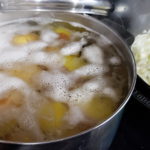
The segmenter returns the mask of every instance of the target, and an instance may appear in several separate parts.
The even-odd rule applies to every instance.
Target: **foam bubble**
[[[86,121],[86,118],[81,110],[78,106],[70,106],[70,110],[68,116],[66,118],[69,122],[70,125],[73,126],[77,125],[78,123]]]
[[[49,29],[45,30],[42,30],[41,35],[41,39],[45,42],[50,43],[48,44],[53,44],[53,41],[54,43],[59,36],[57,36],[59,35]]]
[[[89,46],[84,48],[83,51],[83,57],[86,59],[91,63],[99,64],[103,64],[104,62],[104,58],[103,54],[102,49],[99,49],[101,48],[95,45],[91,45]]]
[[[69,44],[61,49],[61,54],[64,55],[74,55],[79,53],[80,52],[83,45],[86,44],[86,40],[82,38],[80,41],[76,42],[69,43]]]
[[[42,64],[48,67],[49,68],[57,69],[63,65],[62,62],[61,64],[63,58],[62,57],[62,56],[57,53],[48,53],[40,51],[36,52],[34,52],[30,54],[28,58],[27,58],[30,63],[38,64]]]
[[[90,100],[91,100],[91,99],[95,94],[95,92],[88,90],[84,87],[80,87],[76,89],[71,91],[69,94],[69,103],[74,104],[78,104],[86,102]]]
[[[103,94],[108,96],[112,98],[112,100],[118,101],[119,100],[119,96],[116,90],[110,87],[105,87],[103,90]]]
[[[38,51],[42,51],[44,47],[45,48],[47,45],[48,47],[48,44],[42,41],[34,41],[34,42],[23,45],[21,48],[16,46],[15,49],[18,49],[18,52],[20,50],[21,51],[25,51],[29,53],[32,53]]]
[[[4,64],[5,65],[7,63],[12,63],[16,62],[25,61],[28,55],[29,54],[25,51],[16,50],[12,48],[13,49],[10,48],[4,51],[0,52],[0,64]]]
[[[118,65],[122,63],[121,62],[120,58],[119,58],[115,56],[113,57],[112,57],[109,59],[110,63],[114,65]]]
[[[87,64],[89,65],[86,65],[74,71],[74,73],[80,76],[93,76],[102,75],[110,70],[109,69],[107,66],[103,65],[91,64]]]
[[[44,139],[44,135],[41,131],[39,127],[38,123],[35,119],[35,117],[29,110],[25,109],[25,110],[20,112],[20,116],[19,114],[17,121],[18,120],[19,125],[21,128],[21,129],[26,131],[32,133],[36,139],[36,140],[40,141]]]
[[[27,85],[21,80],[19,78],[11,77],[5,74],[0,73],[0,80],[1,86],[0,91],[0,95],[4,93],[9,90],[18,89],[27,87]]]
[[[68,88],[72,85],[72,81],[70,80],[68,76],[62,73],[53,73],[44,72],[39,76],[40,84],[41,88],[44,85],[50,85],[47,87],[47,91],[45,91],[45,95],[50,96],[48,97],[52,97],[56,100],[59,101],[63,101],[67,102],[69,97]]]
[[[83,87],[84,89],[90,92],[95,92],[96,93],[102,90],[103,86],[103,84],[99,84],[101,83],[97,80],[96,79],[89,81],[84,84]]]

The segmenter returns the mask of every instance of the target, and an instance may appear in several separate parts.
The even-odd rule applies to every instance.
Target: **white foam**
[[[110,63],[114,65],[118,65],[122,63],[121,62],[120,58],[119,58],[115,56],[113,57],[112,57],[109,59]]]
[[[0,82],[1,86],[0,91],[0,95],[4,95],[2,94],[9,90],[17,89],[21,90],[19,89],[24,88],[28,87],[25,82],[24,83],[21,79],[14,77],[12,77],[2,73],[0,73]]]
[[[60,52],[61,52],[62,55],[74,55],[79,53],[80,52],[83,45],[86,44],[86,41],[83,37],[80,41],[76,42],[69,43],[68,45],[62,48]]]
[[[45,60],[47,60],[47,56],[48,57],[46,53],[41,51],[37,51],[39,52],[31,53],[28,59],[29,62],[36,64],[44,64]]]
[[[103,95],[104,94],[112,98],[112,99],[117,100],[119,96],[117,94],[116,90],[112,89],[114,88],[109,87],[105,87],[103,91]]]
[[[104,59],[103,52],[101,48],[95,45],[91,45],[89,46],[84,48],[83,51],[83,57],[88,60],[88,62],[96,64],[103,64],[104,63]]]
[[[73,85],[73,83],[67,75],[60,73],[55,74],[51,74],[46,72],[44,72],[39,76],[40,84],[41,88],[44,85],[49,85],[49,87],[47,91],[45,93],[46,96],[52,97],[56,100],[58,101],[62,101],[72,103],[81,103],[90,100],[93,96],[101,91],[102,91],[103,85],[99,84],[98,80],[94,80],[86,82],[83,86],[77,88],[77,89],[71,91],[67,90]]]
[[[1,28],[4,30],[0,30],[1,35],[0,36],[0,51],[2,51],[4,47],[4,50],[6,48],[10,48],[11,44],[10,42],[13,36],[14,36],[13,32],[12,34],[9,33],[7,29],[5,29]],[[13,29],[12,28],[12,30],[13,30]]]
[[[99,79],[95,78],[95,79],[88,81],[76,89],[75,89],[71,91],[70,91],[69,95],[70,95],[69,99],[70,103],[77,104],[83,103],[89,101],[96,95],[100,95],[104,93],[103,91],[105,88],[107,84],[108,80],[104,78]],[[105,93],[106,95],[106,92]]]
[[[8,49],[4,51],[0,52],[0,64],[5,65],[8,63],[13,63],[18,62],[25,61],[28,55],[29,54],[25,51],[20,50],[11,48]]]
[[[33,26],[26,24],[22,22],[18,23],[9,24],[6,26],[2,26],[2,28],[0,30],[1,32],[6,34],[6,33],[10,35],[19,34],[26,34],[33,31],[37,31],[41,30],[41,27],[39,26]]]
[[[78,106],[70,106],[70,108],[68,116],[65,118],[70,122],[68,123],[72,126],[74,126],[81,122],[85,122],[86,120],[86,118],[81,110]]]
[[[24,109],[26,110],[20,112],[20,114],[17,119],[20,126],[22,130],[24,130],[33,134],[37,141],[38,140],[42,140],[44,139],[44,135],[40,129],[38,123],[35,119],[35,117],[32,113],[32,111],[31,113],[28,109]]]
[[[59,72],[55,73],[52,74],[47,72],[44,72],[40,74],[39,78],[40,82],[40,86],[42,87],[43,85],[47,85],[50,87],[47,87],[47,91],[45,92],[46,96],[52,97],[56,100],[59,101],[63,101],[67,102],[69,97],[68,89],[72,84],[72,82],[67,75],[64,74]]]
[[[82,86],[83,87],[76,88],[78,89],[72,90],[69,94],[69,103],[74,104],[80,104],[88,101],[92,99],[92,98],[96,93],[96,92],[91,90],[87,90],[87,88],[86,88]]]
[[[95,64],[89,64],[87,65],[86,65],[82,67],[80,67],[80,68],[75,70],[73,73],[77,74],[79,76],[93,76],[102,75],[110,70],[109,69],[107,66]]]
[[[45,29],[47,30],[42,30],[41,35],[41,39],[45,42],[50,43],[48,44],[53,44],[53,41],[54,43],[59,36],[57,36],[59,35],[49,29]]]
[[[95,94],[98,92],[102,91],[104,85],[100,83],[97,79],[93,79],[95,80],[87,81],[83,86],[83,88],[88,91],[91,92],[95,92]]]
[[[31,43],[28,43],[20,47],[19,45],[19,47],[17,46],[14,48],[22,51],[25,51],[29,53],[35,52],[36,51],[40,51],[41,50],[42,52],[43,48],[46,48],[44,47],[48,46],[48,44],[42,41],[35,41]]]
[[[28,62],[35,64],[41,64],[45,65],[49,68],[57,69],[61,66],[63,65],[62,62],[63,58],[62,57],[59,53],[47,53],[43,51],[44,52],[40,51],[36,51],[38,52],[34,52],[30,53],[26,59]]]

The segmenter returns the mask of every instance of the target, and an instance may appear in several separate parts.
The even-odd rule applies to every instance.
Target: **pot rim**
[[[63,138],[62,138],[55,140],[46,141],[36,142],[22,142],[12,141],[0,140],[0,145],[1,143],[5,144],[20,145],[30,146],[31,145],[39,145],[55,143],[63,141],[72,139],[83,135],[87,133],[91,132],[91,131],[103,126],[108,122],[114,118],[124,107],[130,98],[133,92],[136,82],[137,77],[136,70],[136,65],[134,57],[132,52],[129,47],[125,42],[121,36],[110,27],[101,21],[90,16],[86,14],[83,14],[85,15],[71,13],[71,15],[78,16],[78,17],[82,17],[87,20],[92,21],[99,24],[100,23],[107,29],[111,32],[116,36],[117,36],[126,49],[127,50],[128,50],[131,57],[131,61],[133,69],[133,78],[127,94],[123,101],[118,108],[114,111],[112,115],[102,122],[93,127],[90,128],[77,134]],[[69,14],[68,13],[64,13],[57,11],[53,13]]]

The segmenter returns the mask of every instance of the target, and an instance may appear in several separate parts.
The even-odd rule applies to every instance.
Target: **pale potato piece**
[[[61,39],[68,40],[70,39],[71,33],[67,28],[62,27],[58,27],[54,29],[55,32],[59,34],[59,38]]]
[[[20,34],[14,36],[12,40],[12,44],[17,45],[23,45],[28,43],[31,42],[39,40],[39,35],[34,33],[27,33],[29,34],[25,34],[21,35],[22,34],[18,35]]]
[[[8,73],[12,76],[13,76],[17,77],[30,84],[31,83],[33,83],[31,81],[33,76],[40,72],[42,70],[40,66],[36,65],[25,65],[23,66],[17,66],[12,69],[8,70]]]
[[[111,98],[107,97],[104,97],[96,96],[91,100],[82,104],[81,103],[81,107],[85,115],[91,119],[99,121],[103,120],[110,116],[114,111],[116,107],[116,105]]]
[[[83,59],[77,56],[71,55],[69,56],[65,56],[64,59],[64,66],[67,70],[72,71],[85,65],[86,65],[86,61]]]
[[[64,119],[65,115],[68,111],[68,105],[64,103],[52,101],[48,103],[47,103],[41,107],[41,110],[40,108],[37,115],[39,123],[41,130],[45,133],[52,132],[60,128],[64,125]]]

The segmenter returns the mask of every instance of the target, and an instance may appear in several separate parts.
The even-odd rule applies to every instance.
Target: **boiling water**
[[[4,25],[0,27],[0,111],[0,139],[5,140],[27,142],[34,142],[52,140],[58,139],[73,135],[90,128],[107,119],[117,108],[125,96],[128,88],[128,72],[121,57],[117,54],[117,50],[110,41],[103,36],[96,33],[87,28],[75,23],[69,23],[58,20],[34,18],[30,19],[18,20]]]

